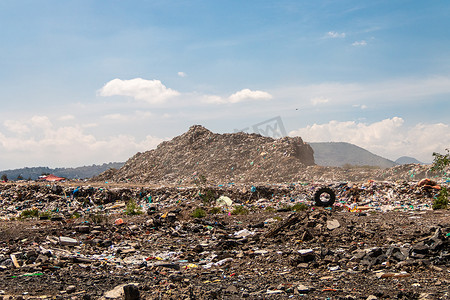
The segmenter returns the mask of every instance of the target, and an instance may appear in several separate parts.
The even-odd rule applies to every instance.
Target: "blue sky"
[[[200,124],[215,132],[225,133],[280,116],[289,135],[299,135],[306,141],[347,141],[394,160],[405,154],[430,163],[433,151],[442,152],[450,146],[450,73],[450,3],[446,1],[141,1],[42,1],[0,0],[0,170],[30,166],[68,167],[113,161],[124,161],[137,152],[152,149],[160,142],[185,132],[192,124]]]

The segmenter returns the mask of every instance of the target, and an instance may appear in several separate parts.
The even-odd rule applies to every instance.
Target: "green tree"
[[[431,169],[433,171],[437,171],[438,173],[447,175],[446,170],[450,165],[450,153],[448,148],[444,150],[446,150],[447,154],[442,154],[435,152],[432,155],[434,156],[433,165]],[[448,205],[449,201],[449,193],[445,187],[441,187],[440,193],[436,196],[432,206],[433,209],[446,209]]]
[[[1,181],[6,182],[8,181],[7,175],[5,174],[4,173],[1,177]]]
[[[435,152],[432,154],[434,158],[433,163],[433,165],[431,169],[432,171],[436,171],[442,174],[445,170],[450,164],[450,153],[448,148],[446,149],[445,149],[447,153],[446,154],[442,154]]]
[[[445,187],[442,187],[439,193],[436,197],[432,205],[433,210],[442,209],[447,209],[448,204],[449,202],[448,197],[449,199],[449,193]]]

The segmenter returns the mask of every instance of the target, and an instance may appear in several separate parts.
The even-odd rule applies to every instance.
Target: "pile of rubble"
[[[163,142],[155,149],[142,153],[138,153],[127,161],[123,167],[118,170],[111,169],[93,178],[92,181],[124,183],[167,184],[183,185],[195,183],[202,177],[215,184],[226,183],[267,183],[316,182],[356,181],[376,180],[381,181],[406,180],[411,181],[434,177],[438,175],[430,170],[431,166],[418,164],[401,165],[386,169],[373,167],[359,168],[323,167],[314,164],[314,156],[312,148],[299,137],[275,139],[255,134],[240,133],[226,134],[215,134],[201,126],[197,125],[191,127],[188,132],[169,141]]]
[[[235,205],[245,205],[250,207],[271,208],[276,209],[300,203],[310,206],[316,205],[313,198],[318,189],[325,186],[331,188],[338,198],[334,206],[350,209],[370,209],[379,211],[402,210],[429,210],[441,186],[447,187],[448,183],[441,179],[437,181],[428,180],[426,185],[421,184],[426,181],[370,181],[354,183],[348,182],[331,182],[326,184],[315,182],[302,182],[286,184],[275,184],[263,185],[241,184],[211,185],[205,184],[179,187],[153,186],[134,186],[98,185],[75,186],[60,184],[37,183],[29,184],[12,183],[0,185],[0,220],[19,218],[25,214],[30,214],[30,210],[38,211],[44,219],[48,217],[58,218],[86,217],[97,211],[124,213],[128,202],[132,201],[145,212],[153,204],[157,203],[163,207],[191,201],[203,201],[214,206],[214,202],[221,197],[227,197]]]
[[[0,297],[8,299],[48,298],[119,299],[133,299],[238,299],[307,297],[317,299],[447,299],[450,295],[449,285],[450,261],[450,219],[448,210],[434,211],[423,207],[397,206],[396,210],[383,212],[375,202],[388,201],[389,194],[383,198],[383,193],[392,190],[396,200],[427,203],[425,193],[419,185],[369,183],[360,186],[357,207],[350,206],[348,189],[335,184],[339,200],[333,208],[319,208],[308,205],[307,199],[301,199],[317,187],[312,185],[219,187],[212,190],[215,195],[209,203],[200,197],[198,188],[117,188],[46,186],[2,186],[1,203],[8,210],[55,206],[55,218],[21,218],[0,222]],[[126,213],[126,200],[136,198],[145,214],[132,216]],[[235,203],[219,206],[218,195],[227,195]],[[300,203],[306,204],[297,213],[285,204]],[[207,213],[204,217],[194,217],[193,212],[200,207]],[[378,193],[379,200],[372,199]]]
[[[242,133],[222,134],[215,134],[201,126],[197,125],[191,127],[188,132],[174,138],[170,141],[162,142],[156,149],[137,154],[128,160],[123,167],[114,173],[101,174],[96,180],[120,182],[159,182],[183,184],[192,182],[194,174],[205,175],[210,181],[221,182],[283,182],[299,180],[300,172],[305,166],[314,165],[313,150],[308,144],[304,143],[300,137],[276,139],[255,134]]]
[[[357,182],[361,182],[369,180],[384,181],[417,181],[426,178],[440,179],[440,174],[431,170],[432,166],[419,164],[406,164],[384,169],[382,168],[355,167],[351,168],[335,167],[309,166],[301,170],[300,181],[325,182],[348,181]],[[450,177],[446,179],[450,182]]]

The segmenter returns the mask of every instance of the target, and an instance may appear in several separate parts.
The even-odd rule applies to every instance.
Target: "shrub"
[[[126,215],[138,215],[143,214],[142,208],[138,205],[134,199],[132,199],[128,201],[126,207]]]
[[[211,214],[217,214],[222,212],[222,209],[219,207],[212,207],[209,212]]]
[[[450,153],[449,149],[446,149],[447,154],[442,154],[434,152],[433,153],[434,158],[433,165],[431,169],[432,171],[436,171],[440,173],[443,173],[446,168],[450,165]]]
[[[2,182],[7,182],[8,180],[7,175],[5,174],[3,174],[0,179]]]
[[[25,218],[35,218],[39,216],[39,210],[37,209],[27,209],[29,210],[25,210],[20,213],[20,218],[24,219]]]
[[[215,198],[215,194],[213,190],[209,189],[204,189],[202,194],[202,191],[199,192],[199,196],[205,204],[208,204],[212,202]]]
[[[74,212],[70,217],[73,219],[76,219],[81,217],[81,216],[80,212],[76,212],[78,211]]]
[[[265,211],[268,212],[275,212],[276,210],[274,207],[270,206],[269,206],[265,208]]]
[[[194,218],[202,218],[206,216],[206,211],[203,209],[199,207],[197,208],[193,211],[192,216]]]
[[[99,212],[94,212],[89,214],[88,217],[89,221],[94,224],[99,224],[106,223],[108,219],[108,217],[104,212],[98,211]]]
[[[439,194],[433,202],[432,206],[433,210],[442,209],[446,209],[448,205],[448,192],[446,188],[444,187],[442,187],[439,193]]]
[[[291,206],[287,204],[288,205],[285,205],[278,209],[278,211],[290,211],[292,210],[292,206]]]
[[[291,207],[292,210],[297,212],[300,211],[304,211],[309,209],[308,205],[307,205],[303,203],[297,203]]]
[[[241,205],[242,206],[235,206],[233,210],[231,212],[232,215],[247,215],[249,213],[248,209],[245,208],[245,207]]]
[[[39,214],[40,219],[41,218],[51,219],[52,215],[52,212],[50,211],[46,211]]]

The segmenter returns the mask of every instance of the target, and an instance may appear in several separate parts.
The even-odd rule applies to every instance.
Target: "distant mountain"
[[[394,162],[400,165],[407,164],[424,164],[424,163],[419,161],[413,157],[403,156],[399,158]]]
[[[388,168],[397,165],[395,162],[374,154],[360,147],[353,144],[342,142],[322,142],[318,143],[307,143],[313,148],[315,163],[321,166],[332,166],[341,167],[345,165],[360,166],[375,166],[383,168]]]
[[[90,178],[99,174],[111,168],[118,169],[122,167],[124,163],[116,162],[111,163],[105,163],[101,165],[97,165],[85,166],[74,168],[54,168],[54,169],[46,167],[34,167],[0,171],[1,175],[5,174],[9,180],[16,180],[20,175],[24,179],[30,179],[36,180],[40,175],[44,174],[53,174],[57,176],[66,178],[71,179],[81,179]]]

